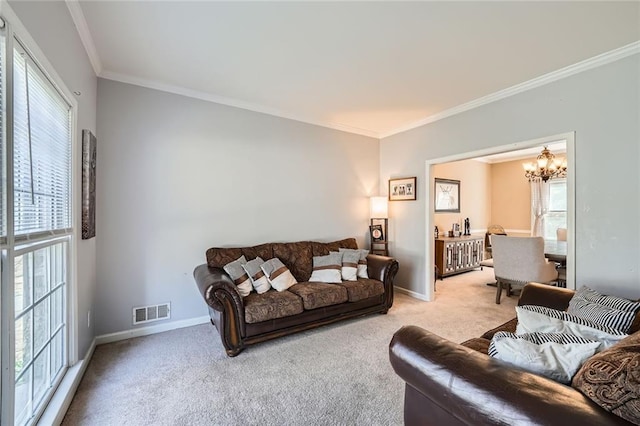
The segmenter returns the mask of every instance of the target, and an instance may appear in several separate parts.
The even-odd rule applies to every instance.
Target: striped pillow
[[[243,269],[246,271],[250,278],[254,289],[255,289],[258,294],[262,294],[268,291],[271,287],[265,274],[260,267],[264,262],[263,258],[258,257],[250,261],[243,265]]]
[[[359,256],[357,271],[357,277],[362,278],[369,278],[368,275],[367,255],[369,254],[369,250],[365,249],[348,249],[340,248],[339,251],[342,252],[358,252]]]
[[[640,308],[640,302],[634,302],[614,296],[605,296],[583,285],[574,295],[570,301],[567,313],[586,319],[599,324],[617,329],[624,332],[628,332],[636,317],[637,312]]]
[[[341,271],[342,281],[357,281],[358,263],[360,258],[360,254],[358,250],[351,250],[347,251],[343,251],[338,253],[342,259],[341,263],[342,267]]]
[[[298,283],[287,267],[277,258],[273,258],[263,263],[260,267],[266,276],[270,285],[279,292],[281,292]]]
[[[342,254],[337,252],[333,252],[325,256],[313,256],[313,269],[312,274],[309,280],[311,282],[338,283],[342,283]]]
[[[497,332],[492,339],[488,350],[489,355],[531,372],[539,374],[567,385],[583,363],[594,354],[601,345],[598,341],[586,339],[572,334],[556,333],[528,333],[519,335],[506,332]]]
[[[599,349],[605,349],[615,344],[627,336],[624,332],[613,328],[601,325],[580,317],[565,312],[552,309],[546,307],[531,305],[516,306],[518,322],[516,333],[518,335],[537,332],[544,333],[562,333],[571,334],[588,339],[602,342],[602,347]]]
[[[227,274],[228,274],[235,284],[241,296],[244,297],[248,296],[251,291],[252,287],[251,281],[248,274],[247,274],[242,265],[248,263],[243,255],[238,259],[223,266],[223,268]]]

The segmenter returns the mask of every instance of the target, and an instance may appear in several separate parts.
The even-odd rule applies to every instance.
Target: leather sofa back
[[[207,263],[209,267],[221,268],[228,263],[233,261],[244,255],[248,261],[260,256],[265,261],[275,257],[279,258],[292,273],[298,282],[306,282],[311,277],[314,256],[328,255],[330,251],[337,251],[341,248],[358,249],[355,237],[341,240],[327,243],[306,241],[301,242],[271,243],[262,244],[257,246],[237,248],[231,247],[217,247],[209,248],[206,253]]]

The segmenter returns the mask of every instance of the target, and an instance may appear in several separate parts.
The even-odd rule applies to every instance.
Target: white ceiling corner
[[[65,2],[69,11],[78,33],[96,75],[100,77],[103,70],[101,61],[97,50],[80,4],[78,0],[65,0]]]
[[[380,139],[403,132],[543,85],[640,52],[640,29],[631,15],[640,11],[640,4],[525,2],[334,3],[206,2],[151,1],[128,2],[65,0],[96,74],[100,77]],[[555,24],[556,32],[546,30]]]

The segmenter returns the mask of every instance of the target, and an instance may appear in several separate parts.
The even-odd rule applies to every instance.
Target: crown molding
[[[587,70],[592,69],[622,59],[629,56],[640,53],[640,40],[624,46],[579,62],[524,82],[460,105],[443,111],[407,125],[398,128],[392,131],[379,135],[380,140],[381,139],[450,117],[457,114],[468,111],[493,102],[551,83]]]
[[[102,72],[102,64],[92,37],[82,9],[78,0],[64,0],[68,9],[89,59],[96,75],[99,76]]]
[[[144,87],[157,90],[229,106],[266,114],[314,125],[369,137],[379,139],[379,134],[374,131],[337,123],[323,121],[284,111],[231,98],[224,97],[202,91],[190,89],[184,87],[167,84],[147,79],[116,73],[109,71],[103,71],[100,76],[101,78]]]

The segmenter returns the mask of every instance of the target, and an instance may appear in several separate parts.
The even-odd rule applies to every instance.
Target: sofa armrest
[[[406,383],[450,415],[455,424],[485,425],[530,424],[560,425],[579,424],[617,425],[628,423],[602,409],[577,390],[537,375],[523,371],[493,358],[447,340],[416,326],[406,326],[396,332],[390,344],[389,353],[391,363],[395,371]]]
[[[369,254],[367,257],[367,273],[370,278],[382,281],[384,285],[387,309],[391,307],[393,303],[393,282],[399,267],[398,261],[391,257]]]
[[[206,263],[196,267],[194,271],[194,277],[199,290],[208,305],[216,311],[224,312],[225,300],[231,301],[239,313],[241,313],[244,320],[244,307],[243,300],[231,278],[220,268],[215,268],[209,267]]]
[[[518,303],[519,306],[526,305],[534,305],[547,307],[552,309],[564,311],[568,308],[569,303],[575,292],[569,289],[557,287],[546,284],[534,283],[533,282],[525,285],[522,290]]]

